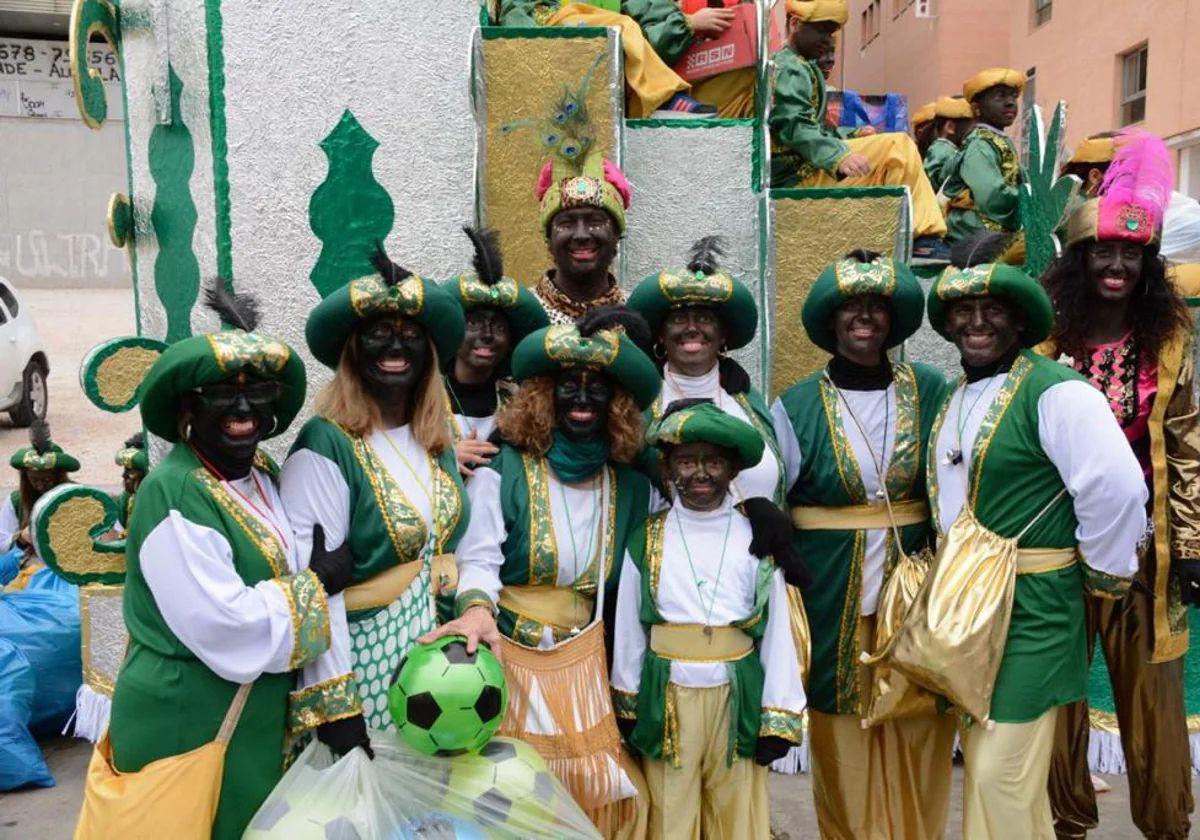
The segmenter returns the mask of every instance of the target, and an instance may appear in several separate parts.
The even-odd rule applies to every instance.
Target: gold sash
[[[520,616],[563,630],[585,627],[591,622],[594,610],[594,600],[578,594],[569,588],[546,585],[515,585],[502,587],[499,599],[500,606]]]
[[[422,559],[392,567],[360,583],[348,587],[344,590],[345,608],[350,612],[387,606],[402,597],[419,574],[424,564]],[[451,554],[434,555],[431,561],[431,585],[434,595],[457,588],[458,575],[455,556]]]
[[[1018,550],[1016,558],[1018,575],[1047,573],[1069,567],[1077,561],[1077,553],[1075,548],[1054,549],[1050,548],[1026,548]]]
[[[794,526],[801,530],[866,530],[892,527],[893,523],[886,505],[861,504],[838,507],[804,506],[790,508]],[[929,521],[930,511],[928,501],[923,498],[893,503],[892,508],[896,527],[919,524]]]
[[[659,624],[651,626],[650,647],[657,655],[669,660],[688,662],[706,662],[729,661],[740,659],[753,650],[753,640],[742,629],[731,626],[706,627],[695,624]]]

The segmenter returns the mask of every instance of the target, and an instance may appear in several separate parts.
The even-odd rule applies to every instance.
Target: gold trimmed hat
[[[1096,163],[1106,164],[1111,162],[1116,152],[1116,139],[1114,135],[1104,136],[1093,135],[1082,140],[1076,147],[1066,165]]]
[[[961,96],[940,96],[937,101],[935,107],[935,116],[939,118],[952,119],[974,119],[974,114],[969,101]]]
[[[787,14],[807,23],[814,23],[826,21],[832,21],[840,27],[844,26],[848,19],[848,8],[846,0],[787,0],[786,5]]]
[[[1034,346],[1048,337],[1053,321],[1053,308],[1048,295],[1040,284],[1020,269],[1003,263],[984,263],[964,268],[952,266],[946,268],[932,285],[927,298],[927,311],[930,324],[944,339],[952,340],[945,330],[945,306],[954,300],[971,297],[1001,297],[1010,301],[1024,313],[1026,322],[1020,341],[1026,347]]]
[[[1174,172],[1170,153],[1161,139],[1146,131],[1126,131],[1115,137],[1115,152],[1095,198],[1090,198],[1072,212],[1067,221],[1067,247],[1089,240],[1122,241],[1146,245],[1158,240],[1174,183]]]
[[[922,106],[915,111],[912,116],[911,121],[912,128],[916,130],[918,126],[931,122],[936,117],[936,102],[931,102]]]
[[[978,95],[991,88],[1000,85],[1014,88],[1019,92],[1023,91],[1026,82],[1025,75],[1019,71],[1011,68],[989,68],[978,73],[966,81],[963,86],[963,94],[968,103],[974,100]]]

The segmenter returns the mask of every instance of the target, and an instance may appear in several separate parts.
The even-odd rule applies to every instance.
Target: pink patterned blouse
[[[1090,346],[1091,356],[1084,362],[1072,359],[1067,360],[1071,366],[1089,379],[1106,397],[1113,413],[1123,430],[1147,477],[1151,474],[1149,454],[1148,419],[1157,391],[1157,366],[1154,359],[1138,352],[1131,332],[1116,341]]]

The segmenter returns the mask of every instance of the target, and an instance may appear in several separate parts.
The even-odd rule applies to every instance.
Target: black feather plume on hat
[[[720,260],[726,253],[726,247],[724,238],[716,235],[702,237],[690,247],[688,269],[694,272],[701,272],[707,275],[715,273],[720,268]]]
[[[395,286],[404,280],[412,276],[412,272],[398,265],[389,258],[384,250],[382,242],[378,242],[371,258],[372,265],[382,277],[389,287]]]
[[[503,261],[497,233],[493,230],[488,228],[476,228],[464,225],[463,230],[471,240],[474,248],[473,266],[478,280],[485,285],[492,286],[499,282],[503,277]]]
[[[50,429],[48,423],[41,419],[35,419],[31,424],[29,433],[31,446],[39,455],[43,455],[50,451],[52,444]]]
[[[575,322],[581,337],[589,337],[599,331],[606,329],[616,329],[622,331],[644,353],[651,356],[653,339],[649,325],[641,314],[623,305],[607,305],[590,308]]]
[[[1011,234],[988,230],[981,230],[952,244],[950,261],[953,266],[961,269],[993,262],[1008,248],[1013,238]]]
[[[221,278],[213,278],[205,289],[205,305],[217,315],[223,323],[246,332],[252,332],[257,327],[260,317],[260,309],[257,299],[252,295],[244,293],[231,293],[227,287],[227,281]]]
[[[144,432],[138,432],[126,439],[123,445],[126,448],[145,449]]]

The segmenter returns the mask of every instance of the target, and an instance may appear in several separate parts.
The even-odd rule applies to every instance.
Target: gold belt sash
[[[344,591],[345,609],[350,612],[387,606],[402,597],[419,574],[424,564],[419,560],[392,567],[366,580],[348,587]],[[456,562],[454,554],[439,554],[431,559],[431,584],[434,596],[457,589],[458,576]]]
[[[753,648],[753,639],[740,628],[729,626],[708,627],[692,624],[658,624],[651,627],[650,648],[662,658],[678,661],[708,662],[737,660],[748,654]]]
[[[1069,567],[1077,561],[1077,552],[1075,548],[1056,549],[1046,548],[1032,548],[1030,549],[1019,549],[1017,553],[1017,575],[1046,573]]]
[[[591,622],[594,609],[594,600],[578,594],[573,589],[548,585],[514,585],[502,587],[498,604],[513,613],[562,630],[585,627]]]
[[[794,526],[801,530],[865,530],[891,527],[892,522],[885,504],[864,504],[836,507],[804,506],[790,508]],[[927,500],[915,499],[892,503],[891,507],[897,528],[929,521],[930,511]]]

